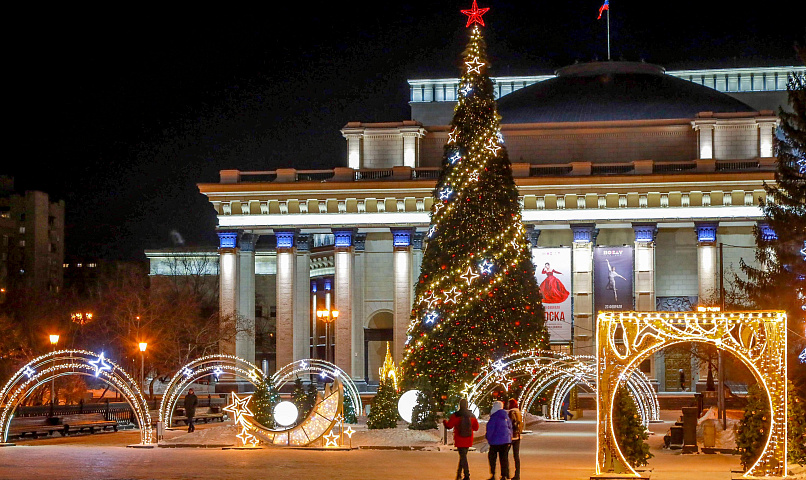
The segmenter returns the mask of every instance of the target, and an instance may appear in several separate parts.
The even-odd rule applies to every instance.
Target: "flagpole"
[[[607,12],[607,58],[609,62],[611,60],[610,41],[610,10],[608,7]]]

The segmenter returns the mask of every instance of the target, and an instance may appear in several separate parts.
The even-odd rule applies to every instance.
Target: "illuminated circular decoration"
[[[295,404],[289,401],[282,401],[277,404],[274,409],[274,420],[280,425],[284,427],[288,427],[296,422],[299,414],[298,410]]]
[[[419,390],[408,390],[400,396],[398,403],[398,412],[401,418],[408,423],[411,423],[413,410],[417,403],[417,397],[419,393]]]
[[[277,370],[277,371],[272,377],[273,382],[278,391],[282,389],[284,385],[293,381],[302,374],[317,374],[320,380],[327,382],[339,380],[344,390],[344,395],[349,397],[355,412],[359,413],[363,411],[363,406],[358,388],[349,374],[333,363],[318,359],[302,359],[290,363]]]
[[[781,476],[785,474],[787,447],[787,379],[786,375],[787,321],[786,313],[782,311],[706,312],[626,312],[600,312],[596,320],[597,372],[597,453],[596,473],[601,474],[622,468],[633,475],[639,475],[625,458],[615,435],[612,415],[617,390],[629,377],[630,373],[638,369],[641,362],[663,348],[683,342],[705,343],[732,354],[751,371],[759,386],[766,392],[770,411],[769,427],[763,448],[744,476]]]
[[[120,367],[105,357],[104,353],[98,353],[82,350],[59,350],[37,357],[13,374],[0,392],[0,403],[3,407],[0,416],[0,441],[7,441],[8,433],[15,409],[35,389],[53,379],[64,376],[81,375],[101,379],[118,391],[130,405],[140,428],[140,444],[150,444],[153,440],[153,435],[148,405],[143,396],[137,381]]]
[[[260,368],[250,362],[236,356],[220,354],[201,357],[190,362],[181,368],[169,381],[163,394],[159,409],[159,420],[167,427],[171,426],[173,413],[182,393],[192,384],[204,376],[213,375],[218,379],[220,375],[227,374],[255,385],[262,381],[264,376]]]

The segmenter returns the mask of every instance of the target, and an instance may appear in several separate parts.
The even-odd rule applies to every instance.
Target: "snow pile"
[[[416,446],[437,446],[441,444],[442,440],[442,428],[427,430],[410,430],[407,424],[403,424],[394,429],[382,429],[372,430],[360,425],[352,425],[356,432],[352,437],[352,446],[393,446],[397,447]],[[449,432],[449,437],[452,438],[452,432]]]
[[[703,435],[704,425],[708,422],[713,422],[716,428],[715,444],[715,448],[726,449],[736,449],[735,432],[735,428],[738,423],[738,420],[730,418],[727,419],[727,429],[722,429],[722,422],[720,421],[716,407],[711,407],[703,416],[698,419],[697,432],[697,440],[699,444],[703,444],[704,434]]]
[[[234,425],[221,425],[202,429],[198,429],[192,433],[186,433],[163,441],[162,443],[168,444],[215,445],[233,445],[240,444],[240,440],[235,437],[240,432],[240,428]]]

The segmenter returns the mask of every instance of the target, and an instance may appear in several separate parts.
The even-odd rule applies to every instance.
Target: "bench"
[[[203,413],[199,412],[193,417],[195,423],[203,422],[205,424],[216,420],[223,422],[226,416],[225,412],[219,412],[220,408],[211,408]],[[188,420],[185,414],[185,408],[177,408],[173,417],[172,418],[172,422],[174,426],[179,425],[179,422],[183,422],[186,426],[188,424]]]
[[[16,417],[12,419],[9,431],[9,437],[20,438],[25,438],[27,434],[34,438],[38,438],[38,436],[49,436],[56,432],[60,433],[63,437],[66,434],[64,425],[60,424],[55,425],[48,422],[47,417]]]
[[[117,432],[118,430],[118,423],[114,420],[105,420],[104,414],[100,413],[93,413],[91,414],[84,414],[66,415],[62,417],[62,421],[65,435],[84,432],[95,433],[96,430],[100,431],[104,431],[110,428]]]

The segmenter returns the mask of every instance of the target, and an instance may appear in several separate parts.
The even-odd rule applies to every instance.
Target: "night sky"
[[[141,259],[145,249],[171,246],[170,230],[177,230],[189,245],[216,245],[214,210],[196,188],[197,182],[216,182],[220,169],[269,170],[279,167],[324,168],[346,165],[346,143],[338,130],[349,121],[399,121],[409,118],[407,78],[455,78],[467,35],[461,9],[470,8],[471,0],[427,2],[329,2],[325,8],[314,2],[263,3],[259,7],[218,4],[214,11],[193,3],[183,13],[139,4],[114,4],[114,11],[42,8],[18,17],[19,35],[6,45],[7,96],[14,125],[0,173],[15,176],[18,189],[39,189],[67,202],[67,257],[111,259]],[[612,0],[611,39],[614,59],[643,60],[670,68],[797,65],[793,44],[806,38],[806,9],[800,1],[765,3],[778,10],[739,9],[737,1],[659,2]],[[492,7],[483,19],[493,75],[545,74],[572,62],[606,59],[605,20],[596,21],[599,0],[524,2],[482,0],[479,7]]]

